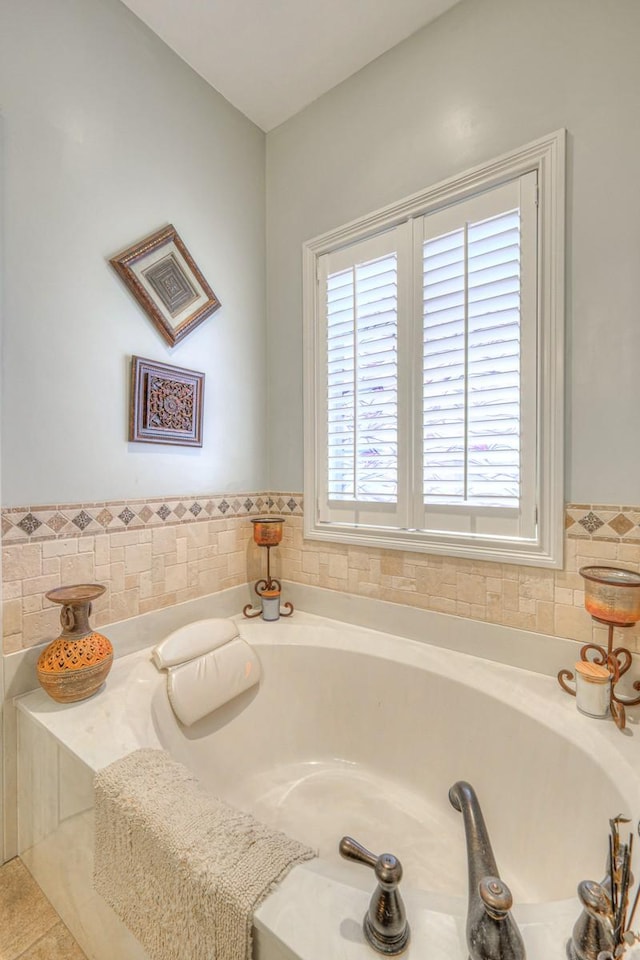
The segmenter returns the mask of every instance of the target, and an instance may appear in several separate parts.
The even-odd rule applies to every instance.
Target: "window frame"
[[[564,280],[565,245],[565,151],[566,131],[562,129],[306,242],[303,246],[304,444],[304,536],[308,539],[543,567],[560,568],[563,562],[564,462]],[[530,172],[536,172],[538,184],[537,289],[537,340],[538,358],[537,381],[537,528],[534,538],[486,537],[397,529],[386,530],[365,525],[358,527],[319,520],[322,484],[317,471],[319,444],[323,431],[319,423],[318,390],[324,379],[318,360],[322,356],[319,291],[319,258],[341,247],[365,239]]]

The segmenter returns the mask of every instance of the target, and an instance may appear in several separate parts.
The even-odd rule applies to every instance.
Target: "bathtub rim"
[[[620,776],[629,775],[640,782],[640,773],[635,772],[634,763],[640,768],[640,707],[631,712],[628,736],[621,735],[610,718],[599,720],[583,717],[576,709],[574,699],[566,696],[548,675],[433,643],[298,610],[297,617],[268,623],[261,620],[245,620],[241,614],[234,616],[242,637],[257,647],[283,645],[343,650],[430,670],[465,687],[479,688],[484,694],[534,719],[578,748],[610,757],[621,763]],[[132,676],[131,666],[136,668],[135,679],[148,689],[164,684],[164,675],[152,665],[148,646],[117,658],[105,685],[89,699],[77,703],[61,704],[53,701],[40,687],[14,698],[16,709],[27,712],[74,755],[92,769],[98,770],[139,746],[162,746],[156,735],[149,744],[126,739],[96,745],[104,750],[100,758],[78,739],[80,723],[72,723],[71,717],[95,716],[106,723],[115,722],[119,707],[118,692]],[[311,627],[323,629],[322,643],[311,643],[298,632]],[[524,688],[528,696],[525,709],[520,694]]]

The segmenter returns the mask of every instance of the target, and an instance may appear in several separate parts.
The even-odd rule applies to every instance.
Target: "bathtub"
[[[319,858],[296,867],[255,912],[255,955],[258,960],[363,960],[374,955],[364,941],[360,925],[375,883],[371,870],[338,858],[339,838],[348,833],[376,853],[393,852],[404,866],[402,890],[413,935],[406,958],[466,959],[467,861],[462,817],[448,803],[448,789],[457,779],[472,782],[482,805],[500,872],[514,894],[515,912],[531,960],[563,960],[566,941],[580,910],[574,893],[580,879],[601,879],[604,871],[609,818],[620,813],[636,819],[640,811],[640,753],[635,725],[622,737],[611,721],[587,720],[551,677],[297,611],[295,617],[274,623],[238,620],[242,636],[257,649],[264,673],[260,684],[188,729],[177,723],[167,699],[164,678],[150,662],[148,649],[117,660],[104,690],[86,703],[58,706],[39,690],[19,700],[20,854],[88,954],[98,960],[145,960],[144,952],[91,889],[92,813],[91,783],[93,772],[140,746],[163,747],[193,771],[212,792],[317,849]]]

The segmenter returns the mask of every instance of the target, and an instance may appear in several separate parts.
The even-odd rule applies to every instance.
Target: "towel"
[[[152,650],[152,660],[158,669],[164,669],[196,658],[213,650],[239,636],[238,625],[231,619],[213,618],[190,623],[170,634]]]
[[[204,655],[170,669],[167,678],[167,692],[173,711],[183,725],[189,726],[259,682],[261,673],[259,660],[249,644],[239,637]]]
[[[95,776],[95,887],[148,952],[151,960],[250,960],[252,948],[252,918],[254,909],[294,865],[315,856],[312,850],[206,793],[188,770],[162,750],[140,749],[110,765]]]

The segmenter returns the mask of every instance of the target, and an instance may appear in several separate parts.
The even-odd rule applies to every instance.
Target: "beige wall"
[[[267,241],[269,341],[276,375],[269,380],[269,420],[278,427],[270,434],[270,487],[302,489],[302,399],[301,248],[302,242],[562,127],[568,130],[567,188],[567,312],[566,501],[637,504],[640,448],[636,441],[638,398],[636,359],[640,354],[638,235],[640,211],[637,158],[640,153],[640,125],[635,121],[640,104],[640,2],[631,0],[463,0],[443,16],[353,76],[267,135]]]
[[[95,502],[98,497],[150,497],[182,490],[187,476],[191,492],[265,489],[267,449],[271,455],[271,486],[299,490],[302,474],[300,244],[310,236],[564,124],[569,130],[569,405],[567,458],[572,499],[634,503],[638,462],[637,445],[627,442],[635,429],[635,372],[627,358],[640,352],[640,326],[633,321],[640,276],[629,264],[640,210],[634,163],[640,146],[635,116],[640,76],[634,41],[640,29],[640,6],[632,0],[605,7],[599,0],[464,0],[433,24],[389,52],[277,129],[267,137],[269,324],[272,364],[265,364],[264,136],[186,66],[116,0],[0,0],[0,86],[6,131],[6,224],[3,421],[3,502],[8,505]],[[3,526],[7,596],[5,635],[8,649],[46,639],[54,620],[42,596],[51,584],[89,571],[111,585],[99,618],[116,619],[240,578],[240,549],[224,540],[228,515],[194,524],[207,531],[207,543],[198,545],[179,523],[164,552],[158,531],[91,526],[82,531],[56,526],[49,543],[38,530],[24,542]],[[292,577],[328,577],[340,589],[392,591],[396,600],[577,637],[585,629],[570,533],[566,572],[550,574],[490,564],[479,573],[466,562],[305,544],[305,557],[290,557]],[[104,262],[108,255],[153,227],[170,218],[182,231],[223,302],[223,308],[172,352]],[[127,358],[132,353],[206,370],[205,446],[199,451],[126,444]],[[598,558],[637,564],[633,543],[599,540]],[[270,368],[268,416],[264,402]]]
[[[0,109],[5,121],[4,167],[5,231],[2,426],[2,505],[41,504],[174,494],[181,491],[261,489],[266,486],[266,393],[264,134],[204,81],[117,0],[0,0]],[[110,266],[107,258],[169,222],[174,224],[223,306],[175,348],[169,347]],[[130,355],[134,355],[205,372],[204,443],[202,449],[127,443]]]
[[[436,22],[364,69],[267,136],[267,216],[265,249],[265,136],[152,35],[118,0],[0,0],[0,107],[5,129],[2,448],[2,521],[5,654],[48,641],[58,634],[58,610],[44,594],[62,583],[95,579],[109,588],[95,607],[95,627],[256,579],[263,571],[264,556],[252,543],[249,515],[267,510],[289,513],[283,545],[274,553],[275,573],[283,578],[583,641],[592,637],[577,568],[583,563],[614,562],[640,571],[639,508],[577,506],[568,510],[565,571],[554,571],[305,542],[297,495],[235,494],[239,490],[300,489],[302,482],[302,375],[300,250],[303,240],[564,125],[568,130],[568,499],[631,504],[637,499],[636,370],[628,359],[640,355],[640,275],[635,264],[640,206],[636,167],[640,146],[638,124],[640,5],[634,0],[464,0]],[[107,265],[108,256],[169,221],[175,224],[222,302],[222,308],[177,348],[168,347]],[[206,372],[204,447],[200,450],[127,444],[128,358],[133,354]],[[191,496],[173,499],[169,519],[159,518],[160,499],[186,489]],[[592,513],[602,519],[595,533],[579,522]],[[636,627],[624,635],[625,644],[640,650]],[[118,518],[127,504],[137,518],[129,524]],[[75,523],[83,509],[91,522]]]

